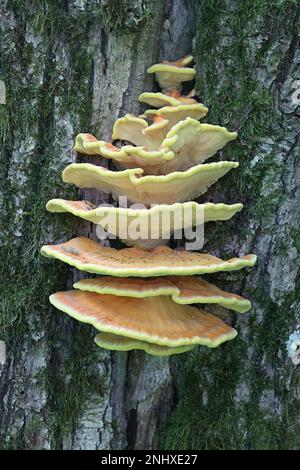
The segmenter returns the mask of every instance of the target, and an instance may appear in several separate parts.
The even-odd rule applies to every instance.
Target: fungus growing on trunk
[[[79,270],[107,276],[79,280],[74,285],[75,290],[50,295],[50,301],[54,306],[78,320],[92,325],[101,332],[94,338],[97,346],[118,351],[143,350],[149,354],[164,356],[186,352],[199,345],[214,347],[235,337],[238,332],[217,316],[195,307],[190,304],[214,304],[242,313],[250,309],[250,301],[237,294],[226,292],[198,275],[237,270],[255,265],[256,256],[252,254],[225,260],[207,253],[173,249],[167,246],[158,246],[167,241],[173,232],[199,226],[197,214],[202,213],[201,222],[227,220],[243,208],[240,203],[230,205],[207,203],[199,204],[191,200],[205,193],[210,186],[240,163],[231,161],[203,163],[238,135],[218,125],[201,124],[197,121],[207,115],[208,109],[194,98],[194,89],[186,95],[181,94],[183,83],[194,79],[193,56],[187,56],[177,61],[155,64],[147,70],[154,75],[162,91],[141,93],[138,100],[157,109],[147,109],[140,117],[128,114],[116,120],[112,133],[112,143],[99,140],[91,134],[81,133],[76,136],[74,150],[90,156],[100,155],[113,161],[122,171],[114,171],[89,163],[73,163],[65,168],[62,175],[64,182],[73,184],[80,188],[92,188],[112,194],[116,198],[124,195],[133,203],[143,204],[147,207],[96,207],[88,201],[73,201],[54,199],[48,202],[47,209],[52,212],[69,213],[97,224],[133,247],[120,249],[111,248],[85,237],[78,237],[56,245],[44,245],[41,251],[44,256],[60,260]],[[145,228],[137,238],[123,229],[132,223]],[[179,223],[175,216],[188,209],[192,212],[189,219],[181,218]],[[116,139],[120,146],[112,145]]]
[[[193,119],[198,120],[204,117],[209,110],[200,103],[194,104],[182,104],[174,106],[165,106],[158,109],[150,109],[145,111],[144,117],[148,119],[155,120],[155,118],[161,118],[165,119],[169,121],[168,125],[170,129],[179,122],[189,117]]]
[[[151,250],[145,250],[135,247],[118,250],[114,248],[106,247],[86,237],[77,237],[65,243],[54,245],[44,245],[41,250],[43,255],[52,258],[58,259],[80,270],[92,273],[123,277],[136,276],[144,277],[174,275],[189,275],[213,273],[223,271],[231,271],[253,266],[256,261],[256,256],[251,254],[239,258],[235,258],[225,261],[209,254],[193,252],[182,250],[175,250],[165,246],[155,248]]]
[[[229,219],[242,209],[243,205],[239,204],[227,205],[222,203],[218,204],[209,203],[199,204],[193,201],[168,205],[158,205],[154,206],[149,209],[108,207],[104,206],[96,207],[88,201],[74,201],[59,199],[53,199],[48,202],[46,206],[48,211],[61,213],[66,212],[70,213],[81,218],[102,226],[105,231],[120,239],[128,245],[136,246],[147,249],[152,248],[166,243],[175,230],[179,230],[184,231],[193,227],[198,224],[213,221],[220,221]],[[131,236],[130,228],[134,223],[138,230],[134,233],[135,237]]]
[[[82,153],[93,155],[97,154],[114,161],[122,169],[134,168],[138,165],[143,168],[145,174],[158,174],[165,175],[177,171],[183,171],[205,161],[237,136],[237,132],[229,132],[226,128],[208,124],[201,124],[196,120],[189,117],[177,123],[169,131],[168,120],[159,116],[150,127],[146,120],[128,114],[124,117],[117,120],[113,130],[113,140],[131,141],[133,145],[128,145],[118,148],[109,143],[102,141],[98,141],[92,136],[88,134],[79,134],[76,139],[74,149]]]
[[[172,347],[163,346],[152,343],[149,343],[118,335],[107,333],[99,333],[94,339],[95,343],[100,347],[111,350],[120,351],[142,350],[151,355],[156,356],[168,356],[176,354],[180,354],[189,351],[197,345],[195,345]]]
[[[138,98],[139,101],[154,107],[155,108],[160,108],[164,106],[175,106],[185,104],[196,104],[197,100],[193,98],[193,92],[186,96],[182,96],[179,91],[176,90],[167,94],[159,92],[156,93],[152,92],[145,92],[141,94]]]
[[[102,295],[90,292],[71,290],[73,291],[59,292],[50,296],[50,301],[55,307],[82,322],[92,324],[97,330],[164,346],[171,347],[198,345],[204,345],[210,347],[215,347],[226,341],[233,339],[237,334],[236,330],[226,324],[219,318],[203,310],[194,307],[178,305],[169,298],[164,296],[140,299],[128,297],[121,298],[113,295]]]
[[[183,82],[190,81],[195,78],[196,72],[194,68],[188,67],[193,61],[193,57],[190,55],[185,57],[174,62],[165,61],[161,63],[155,64],[148,68],[147,72],[150,74],[154,73],[157,81],[162,89],[166,91],[180,90]]]
[[[117,198],[120,196],[127,196],[132,203],[140,203],[150,206],[154,204],[173,204],[177,202],[183,202],[191,200],[205,193],[209,187],[231,170],[239,166],[238,162],[219,161],[207,164],[201,164],[193,167],[183,172],[173,172],[167,175],[143,175],[144,170],[140,168],[129,169],[121,171],[111,171],[106,168],[88,163],[74,163],[66,167],[62,174],[63,182],[75,184],[78,188],[91,188],[110,193]]]
[[[126,278],[110,277],[103,277],[87,279],[83,279],[75,283],[73,287],[80,290],[98,293],[99,294],[109,294],[124,297],[142,298],[164,296],[171,296],[173,301],[179,304],[183,305],[199,303],[214,304],[218,304],[226,308],[242,313],[248,311],[251,307],[251,303],[246,299],[236,294],[226,292],[220,289],[216,286],[199,277],[181,276],[170,276],[154,278]]]

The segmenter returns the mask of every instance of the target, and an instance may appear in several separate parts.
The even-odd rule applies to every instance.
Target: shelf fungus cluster
[[[74,150],[87,156],[90,163],[73,163],[66,167],[62,176],[64,181],[80,188],[92,188],[112,194],[115,198],[126,197],[133,204],[129,207],[95,206],[90,202],[55,199],[48,202],[47,209],[52,212],[69,213],[97,224],[129,246],[121,249],[111,248],[85,237],[78,237],[57,245],[42,246],[42,255],[60,260],[78,269],[98,276],[82,279],[74,284],[74,290],[56,293],[50,296],[50,301],[55,307],[80,321],[93,325],[99,332],[95,339],[96,344],[103,348],[125,351],[139,349],[153,355],[168,355],[181,353],[200,345],[215,347],[235,337],[238,332],[219,318],[194,304],[216,304],[240,313],[246,312],[251,306],[249,301],[236,294],[226,292],[204,279],[201,275],[253,266],[256,261],[255,254],[224,260],[209,254],[186,250],[178,250],[165,246],[173,234],[195,227],[199,222],[198,215],[202,214],[202,222],[228,220],[242,209],[242,204],[205,203],[199,204],[193,200],[206,192],[208,188],[239,163],[230,161],[205,162],[238,135],[223,127],[199,122],[209,110],[197,100],[193,91],[182,96],[183,83],[192,81],[195,77],[192,57],[188,56],[175,62],[165,62],[151,66],[147,72],[155,74],[161,92],[144,92],[138,97],[140,102],[152,107],[139,116],[128,114],[116,120],[112,133],[112,142],[102,141],[90,134],[81,133],[76,137]],[[93,163],[93,154],[113,161],[118,170],[112,171]],[[140,227],[137,231],[128,230],[129,226]],[[190,217],[183,217],[188,212]]]

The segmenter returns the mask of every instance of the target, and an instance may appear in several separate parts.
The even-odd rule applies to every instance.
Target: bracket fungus
[[[195,69],[187,66],[193,64],[193,56],[189,55],[183,58],[178,60],[174,62],[165,61],[161,63],[153,65],[147,69],[147,72],[151,74],[154,73],[157,81],[161,89],[165,91],[180,90],[183,82],[194,80],[196,73]]]
[[[66,167],[62,173],[63,181],[67,183],[71,183],[80,188],[91,188],[110,193],[117,198],[121,196],[127,196],[132,203],[140,203],[149,206],[156,204],[173,204],[177,202],[183,202],[191,200],[205,193],[209,187],[231,170],[238,167],[238,162],[221,161],[207,164],[199,164],[183,172],[173,172],[167,175],[143,175],[144,171],[140,168],[130,169],[119,171],[111,171],[106,168],[88,163],[73,163]]]
[[[163,119],[168,120],[168,125],[170,129],[179,122],[189,117],[198,120],[206,116],[208,109],[204,105],[200,103],[194,104],[184,104],[173,106],[165,106],[159,109],[152,109],[146,110],[144,114],[144,118],[154,120],[159,118]]]
[[[113,139],[132,141],[136,147],[130,148],[126,146],[126,150],[122,149],[132,160],[124,159],[121,163],[118,150],[105,155],[102,151],[102,155],[117,160],[125,169],[127,161],[130,165],[137,164],[142,165],[145,170],[148,174],[167,174],[177,171],[183,171],[189,168],[205,161],[232,140],[236,139],[238,133],[234,132],[229,132],[226,128],[208,124],[201,124],[196,120],[189,117],[176,123],[168,132],[168,125],[169,120],[162,118],[150,126],[141,118],[135,118],[127,114],[125,117],[116,121],[113,132]],[[156,164],[151,161],[155,160]]]
[[[250,301],[236,294],[226,292],[220,289],[216,286],[199,277],[181,276],[174,276],[142,279],[138,278],[123,278],[106,276],[98,278],[83,279],[75,283],[73,287],[80,290],[99,293],[97,294],[109,294],[124,297],[142,298],[164,296],[171,296],[172,300],[177,303],[183,305],[199,303],[214,304],[218,304],[229,309],[242,313],[248,311],[251,307]]]
[[[195,347],[195,345],[173,347],[161,346],[157,344],[153,343],[148,343],[145,341],[141,341],[119,335],[112,334],[108,333],[100,333],[94,337],[95,343],[100,347],[111,350],[120,351],[142,350],[151,355],[158,356],[169,356],[175,354],[180,354],[189,351]]]
[[[156,64],[148,69],[148,73],[154,73],[161,91],[141,93],[139,101],[155,108],[146,110],[140,117],[128,114],[116,120],[112,132],[112,142],[106,142],[86,133],[77,134],[74,150],[89,156],[98,155],[112,160],[120,170],[114,171],[92,163],[72,163],[64,169],[62,176],[64,182],[73,184],[80,188],[92,188],[111,194],[116,198],[125,196],[133,203],[145,205],[128,207],[96,206],[88,201],[50,200],[46,208],[51,212],[68,213],[97,224],[132,247],[119,249],[104,246],[86,237],[77,237],[64,243],[43,246],[41,251],[44,256],[60,260],[79,270],[104,276],[82,279],[74,284],[74,290],[56,293],[50,296],[50,302],[58,309],[83,322],[93,325],[99,331],[94,342],[102,348],[119,351],[142,350],[149,354],[161,356],[183,353],[199,345],[214,347],[235,337],[238,333],[220,318],[191,304],[214,304],[243,314],[251,308],[250,301],[237,294],[226,292],[198,275],[224,271],[231,271],[253,266],[257,260],[253,254],[224,260],[207,253],[173,249],[168,246],[159,246],[169,241],[174,232],[198,225],[198,212],[202,215],[201,222],[228,220],[242,209],[242,204],[205,203],[199,204],[192,200],[206,192],[208,188],[232,169],[237,168],[239,163],[234,161],[204,162],[238,135],[218,125],[197,122],[209,112],[205,106],[197,101],[193,90],[185,95],[181,95],[183,83],[194,80],[193,56],[187,56],[177,61]],[[133,223],[141,229],[137,238],[125,229]],[[192,218],[174,217],[189,209]]]
[[[212,156],[229,142],[237,137],[237,132],[229,132],[225,127],[207,124],[201,124],[195,119],[189,117],[176,123],[173,127],[168,126],[169,120],[159,116],[150,127],[145,119],[127,114],[126,116],[117,120],[114,126],[112,138],[116,140],[129,141],[135,145],[126,145],[120,148],[116,148],[113,144],[98,140],[90,134],[79,134],[76,138],[74,149],[82,153],[93,155],[99,155],[112,160],[122,169],[142,167],[146,175],[166,175],[178,171],[183,171],[203,162]]]
[[[86,237],[77,237],[65,243],[54,245],[46,245],[42,247],[42,254],[47,257],[58,259],[80,270],[92,273],[123,277],[136,276],[144,277],[172,275],[188,275],[213,273],[223,271],[231,271],[253,266],[256,261],[256,255],[247,255],[239,258],[235,258],[225,261],[209,254],[203,253],[192,252],[184,250],[174,250],[166,246],[162,246],[149,250],[144,250],[136,247],[130,248],[126,248],[119,250],[114,248],[106,247]]]
[[[60,213],[67,212],[86,220],[101,225],[103,229],[112,235],[120,239],[128,245],[137,246],[143,248],[153,248],[162,244],[166,244],[168,240],[175,230],[185,231],[199,224],[211,221],[221,221],[229,219],[242,209],[243,205],[239,204],[227,205],[222,203],[218,204],[209,203],[199,204],[193,201],[182,203],[178,203],[167,205],[155,205],[149,209],[143,208],[127,208],[107,206],[94,206],[90,201],[74,201],[59,199],[52,199],[46,205],[47,211]],[[128,228],[133,226],[137,229],[132,233]]]
[[[184,104],[186,105],[191,104],[197,104],[197,100],[193,98],[194,94],[194,90],[186,96],[182,96],[180,92],[176,90],[172,92],[166,93],[156,92],[158,93],[152,92],[145,92],[138,96],[138,100],[143,103],[147,104],[155,108],[159,108],[170,105],[171,106],[176,106]]]
[[[205,345],[209,347],[215,347],[223,342],[234,338],[237,332],[216,316],[194,307],[178,305],[169,298],[164,296],[140,299],[131,297],[119,297],[111,295],[102,295],[91,292],[71,290],[64,292],[59,292],[50,296],[50,301],[55,307],[82,322],[91,324],[100,331],[106,332],[156,344],[171,347],[195,345]]]

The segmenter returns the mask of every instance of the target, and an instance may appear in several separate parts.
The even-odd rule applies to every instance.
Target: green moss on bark
[[[104,26],[107,31],[116,31],[120,34],[126,34],[136,32],[148,22],[151,17],[151,5],[153,8],[154,2],[151,0],[144,0],[138,3],[134,0],[116,0],[112,2],[108,0],[105,0],[101,6],[100,11]]]
[[[253,301],[253,309],[242,318],[235,315],[225,316],[239,331],[238,338],[216,351],[193,351],[180,361],[177,375],[178,401],[169,421],[164,446],[168,449],[268,449],[299,448],[299,422],[300,406],[293,399],[299,392],[300,371],[294,368],[286,354],[286,340],[299,322],[298,289],[290,290],[283,266],[271,263],[276,260],[286,259],[286,263],[298,263],[298,258],[289,261],[297,239],[294,222],[282,224],[280,211],[284,204],[292,204],[292,196],[287,188],[285,168],[294,149],[293,139],[296,123],[292,114],[284,115],[278,103],[280,91],[292,65],[299,14],[294,1],[237,1],[230,4],[230,12],[224,6],[224,2],[203,0],[199,4],[198,37],[196,43],[196,58],[198,65],[197,93],[210,110],[206,121],[226,126],[239,132],[238,140],[229,144],[219,158],[240,161],[240,167],[218,183],[203,199],[229,203],[244,202],[244,208],[241,214],[226,223],[209,225],[205,232],[205,249],[225,257],[237,254],[231,250],[247,249],[259,254],[258,265],[254,270],[211,277],[219,285],[243,294]],[[282,286],[273,276],[282,268]]]
[[[77,233],[76,221],[73,217],[48,214],[45,208],[47,200],[55,197],[76,198],[76,190],[63,184],[59,175],[68,162],[72,161],[71,150],[72,142],[68,143],[65,133],[67,125],[72,125],[74,134],[88,127],[91,117],[91,82],[93,75],[93,51],[86,48],[86,31],[95,27],[99,17],[99,11],[92,13],[91,8],[81,14],[68,11],[65,2],[25,2],[11,1],[7,11],[13,16],[16,23],[15,31],[10,31],[4,23],[1,31],[0,77],[7,85],[7,103],[0,106],[0,126],[1,130],[0,153],[1,226],[0,339],[6,341],[8,362],[13,354],[15,362],[19,360],[23,338],[27,335],[39,335],[39,331],[47,331],[41,339],[55,362],[46,373],[43,369],[30,378],[48,389],[47,426],[55,447],[60,445],[67,430],[72,431],[91,390],[103,393],[106,372],[95,369],[97,350],[93,345],[93,333],[88,326],[74,326],[71,319],[65,318],[64,328],[65,338],[58,332],[60,321],[57,311],[50,307],[48,296],[58,290],[65,290],[70,271],[67,266],[44,259],[40,254],[40,249],[43,244],[70,238]],[[0,448],[24,448],[24,429],[12,423],[13,434],[6,433],[0,439]],[[68,338],[67,329],[75,327],[74,344],[69,348],[72,352],[68,358],[57,357],[58,337],[62,343]],[[32,413],[27,419],[26,426],[27,439],[34,445],[34,437],[41,426],[41,415]],[[63,60],[56,59],[64,44],[66,48],[68,67],[62,70]],[[31,332],[30,318],[36,318],[36,332]],[[69,382],[65,383],[65,377],[69,377]]]

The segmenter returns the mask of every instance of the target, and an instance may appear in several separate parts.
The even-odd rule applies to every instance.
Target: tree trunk
[[[292,85],[299,77],[299,52],[297,48],[297,5],[293,0],[252,1],[132,0],[72,0],[38,1],[0,0],[1,35],[0,78],[6,85],[6,104],[0,104],[1,278],[0,397],[1,407],[0,440],[2,448],[61,449],[220,448],[299,448],[299,370],[287,355],[286,341],[300,323],[298,274],[299,264],[299,175],[297,180],[298,99]],[[153,89],[153,78],[146,75],[147,67],[161,59],[176,59],[192,51],[193,42],[198,69],[197,93],[210,110],[208,121],[239,131],[239,140],[218,157],[240,161],[240,168],[220,182],[201,199],[227,203],[244,202],[244,211],[232,220],[207,226],[205,250],[224,257],[252,251],[259,256],[258,266],[250,271],[213,275],[219,285],[244,295],[253,301],[253,310],[245,315],[230,315],[220,308],[214,310],[229,320],[239,331],[239,338],[215,350],[198,349],[172,359],[151,357],[141,352],[111,353],[93,345],[93,327],[80,324],[51,308],[48,301],[49,294],[70,287],[80,273],[60,263],[43,259],[38,252],[42,244],[57,243],[78,234],[94,236],[94,228],[69,216],[48,214],[45,209],[46,200],[56,197],[76,197],[76,190],[61,183],[60,171],[75,158],[71,150],[77,132],[90,132],[108,140],[114,120],[127,112],[138,113],[141,109],[136,97],[143,91]],[[79,195],[97,202],[111,199],[90,191]]]

